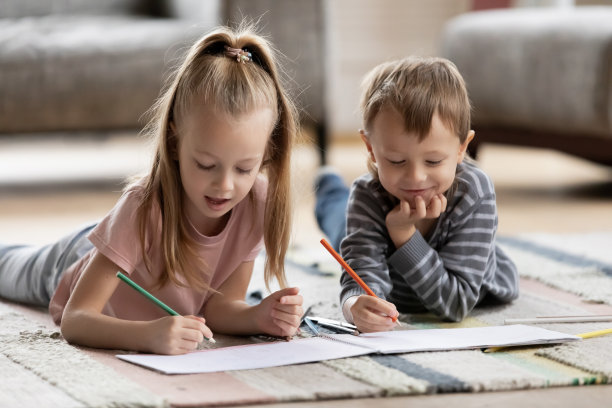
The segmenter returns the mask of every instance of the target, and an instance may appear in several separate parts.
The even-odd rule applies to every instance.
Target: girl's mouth
[[[214,210],[219,210],[223,208],[226,203],[230,201],[229,199],[215,198],[207,196],[205,196],[205,199],[209,207]]]

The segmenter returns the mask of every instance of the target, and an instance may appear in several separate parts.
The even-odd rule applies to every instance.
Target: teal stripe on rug
[[[513,237],[498,237],[497,240],[499,243],[515,247],[516,248],[543,256],[565,264],[580,267],[595,267],[610,277],[612,277],[612,265],[606,263],[601,261],[587,258],[583,256],[572,255],[572,254],[541,245],[533,242]]]
[[[428,393],[444,392],[465,392],[470,391],[469,385],[454,377],[413,363],[395,355],[374,355],[369,357],[380,365],[400,371],[411,377],[423,380],[429,383],[427,390]]]

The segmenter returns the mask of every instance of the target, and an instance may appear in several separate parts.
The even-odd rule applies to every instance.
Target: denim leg
[[[319,227],[329,239],[331,244],[334,249],[339,250],[340,243],[346,234],[346,211],[349,194],[349,189],[339,175],[330,171],[320,174],[317,178],[315,188],[316,197],[315,214]]]
[[[66,269],[89,251],[93,246],[86,236],[96,224],[85,227],[61,239],[55,243],[43,246],[13,245],[0,245],[0,297],[22,303],[40,306],[48,306],[50,300],[59,283],[62,274]]]

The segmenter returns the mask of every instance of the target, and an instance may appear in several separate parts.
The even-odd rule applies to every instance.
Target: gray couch
[[[180,54],[180,49],[212,26],[199,26],[190,21],[164,16],[158,2],[109,0],[0,0],[0,133],[77,132],[90,132],[140,128],[143,123],[142,115],[150,106],[159,93],[164,72]]]
[[[612,165],[612,7],[585,7],[570,8],[523,8],[473,12],[460,15],[448,23],[443,34],[443,55],[455,62],[465,78],[474,108],[473,125],[476,131],[475,148],[481,143],[503,143],[554,149],[607,165]]]
[[[100,135],[117,130],[141,129],[145,121],[144,115],[159,94],[165,76],[171,67],[179,62],[183,52],[198,37],[216,25],[237,22],[242,15],[256,20],[261,16],[262,34],[270,35],[288,59],[287,71],[293,80],[293,88],[302,109],[304,122],[315,123],[322,144],[325,127],[323,85],[323,23],[322,0],[289,0],[278,3],[264,0],[245,1],[151,0],[0,0],[0,136],[43,134],[54,132],[69,135]]]

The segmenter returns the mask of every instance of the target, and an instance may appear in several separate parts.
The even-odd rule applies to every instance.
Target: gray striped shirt
[[[486,174],[473,164],[465,161],[458,166],[454,191],[448,198],[447,208],[425,237],[417,230],[411,239],[400,248],[396,249],[387,232],[385,222],[386,214],[397,205],[398,200],[385,191],[380,183],[367,174],[357,179],[352,185],[347,212],[347,234],[341,244],[342,256],[378,296],[395,304],[401,313],[420,313],[429,311],[447,320],[460,321],[480,302],[486,297],[500,302],[508,302],[518,298],[518,277],[515,265],[495,243],[497,224],[496,198],[492,182]],[[341,305],[350,297],[365,293],[345,271],[341,277]]]

